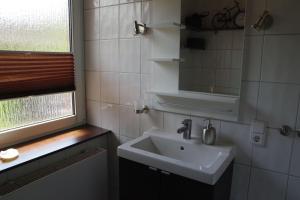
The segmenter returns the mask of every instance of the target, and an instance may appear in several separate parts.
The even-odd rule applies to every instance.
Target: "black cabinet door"
[[[170,199],[171,200],[212,200],[213,198],[213,187],[190,179],[173,174],[164,172],[163,172],[161,174],[161,183],[160,196],[160,200]]]
[[[119,165],[120,165],[119,171],[120,181],[120,200],[159,200],[159,193],[160,173],[153,168],[120,158],[119,161],[120,161]]]

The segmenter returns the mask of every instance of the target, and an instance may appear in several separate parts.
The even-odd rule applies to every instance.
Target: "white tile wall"
[[[95,9],[85,10],[84,13],[85,31],[85,39],[88,40],[95,40],[99,39],[100,35],[100,21],[99,8],[97,8]]]
[[[134,21],[137,20],[135,21],[141,22],[141,2],[137,2],[137,3],[124,4],[120,6],[120,37],[122,38],[126,38],[133,37],[134,25]]]
[[[257,118],[268,122],[270,127],[276,128],[281,126],[285,124],[294,127],[296,122],[297,110],[299,99],[299,86],[294,85],[269,83],[261,83],[259,94],[257,109]]]
[[[110,6],[106,7],[101,7],[100,10],[100,24],[99,22],[100,30],[100,38],[103,39],[109,39],[118,38],[119,28],[119,18],[118,20],[119,13],[119,7],[117,6]]]
[[[300,189],[299,191],[300,185],[300,178],[290,176],[289,179],[288,183],[287,200],[296,200],[300,199]]]
[[[249,185],[250,179],[250,173],[251,169],[249,166],[243,165],[235,164],[233,173],[231,191],[231,200],[247,200],[247,193]]]
[[[99,72],[91,71],[87,71],[86,74],[86,98],[90,100],[99,101],[100,101],[100,74]]]
[[[262,64],[262,80],[270,82],[293,83],[300,84],[299,76],[300,72],[300,67],[299,69],[300,61],[299,51],[300,41],[300,35],[277,35],[275,36],[265,36],[264,41],[264,46]]]
[[[103,71],[109,72],[110,71],[114,72],[118,72],[119,63],[118,60],[119,62],[118,41],[117,39],[109,39],[107,40],[100,40],[100,45],[101,47],[98,54],[97,55],[98,60],[99,58],[99,62],[100,70]]]
[[[134,38],[132,39],[121,39],[120,42],[120,61],[119,63],[121,72],[128,72],[139,73],[141,68],[141,56],[140,58],[141,53],[140,46],[141,46],[139,38]]]
[[[223,143],[224,142],[235,146],[236,148],[236,158],[235,160],[237,163],[250,165],[251,161],[252,146],[250,142],[249,143],[250,133],[250,129],[248,125],[236,124],[231,123],[227,122],[221,122],[220,132],[219,135],[218,139],[219,143]]]
[[[100,45],[99,40],[95,40],[97,41],[86,41],[85,44],[85,68],[88,70],[92,70],[99,71],[100,67],[100,59],[99,55],[100,51]]]
[[[285,198],[285,193],[287,185],[287,175],[275,173],[270,171],[267,171],[259,169],[252,169],[250,181],[248,200],[264,200],[268,199],[277,200],[284,200]]]
[[[300,158],[299,154],[300,150],[300,138],[296,138],[293,146],[292,155],[290,170],[290,174],[296,176],[300,177]]]
[[[231,200],[299,200],[300,164],[300,139],[294,135],[287,137],[281,136],[276,129],[270,129],[265,147],[252,146],[249,140],[250,128],[249,124],[254,119],[266,121],[270,127],[277,128],[284,124],[300,128],[299,102],[300,73],[299,69],[300,61],[300,45],[298,20],[300,16],[298,0],[248,0],[245,51],[243,65],[243,80],[240,107],[240,123],[225,122],[216,120],[212,123],[217,129],[218,142],[227,142],[233,144],[237,147],[237,156],[234,169]],[[193,136],[199,136],[201,129],[204,125],[203,118],[153,111],[148,114],[138,115],[134,114],[132,106],[126,106],[136,100],[141,99],[148,103],[149,94],[145,91],[149,90],[151,69],[150,55],[151,51],[151,34],[145,37],[141,37],[132,35],[133,21],[137,20],[150,23],[151,19],[151,1],[120,0],[85,0],[85,51],[86,59],[87,117],[88,123],[113,130],[118,141],[114,142],[113,147],[137,137],[145,131],[154,127],[163,128],[175,134],[184,119],[189,118],[193,119]],[[203,53],[201,59],[202,63],[213,63],[213,67],[221,67],[225,69],[232,61],[237,68],[241,62],[234,54],[239,54],[239,51],[231,52],[243,48],[243,42],[238,39],[239,32],[226,32],[216,35],[202,35],[208,39],[208,53]],[[274,16],[275,22],[273,27],[268,31],[256,32],[249,27],[254,23],[264,10],[268,9]],[[113,183],[113,188],[117,188],[117,183]],[[219,42],[223,38],[228,38],[223,42]],[[114,179],[117,179],[117,173],[114,173]],[[222,49],[219,53],[213,50]],[[116,166],[112,169],[117,170]]]
[[[262,36],[247,36],[245,39],[245,46],[243,64],[244,62],[243,69],[243,80],[252,81],[259,81],[260,79],[261,64],[262,60],[263,38]]]
[[[120,106],[120,135],[123,136],[130,138],[135,138],[139,136],[140,136],[140,116],[135,114],[134,109],[133,107],[129,106]]]
[[[265,146],[266,147],[254,146],[253,153],[253,166],[260,168],[266,169],[270,170],[287,174],[289,170],[289,164],[291,156],[291,150],[293,141],[293,137],[291,136],[286,137],[279,134],[277,130],[271,130],[269,129]]]
[[[120,76],[120,104],[125,105],[134,105],[134,102],[137,102],[140,98],[140,82],[141,82],[139,74],[121,73]]]
[[[101,73],[101,101],[104,102],[109,103],[113,103],[118,104],[119,102],[119,73],[106,72],[102,72],[104,73]]]
[[[87,104],[86,108],[87,112],[87,123],[96,126],[101,127],[101,115],[100,102],[95,101],[87,100]]]

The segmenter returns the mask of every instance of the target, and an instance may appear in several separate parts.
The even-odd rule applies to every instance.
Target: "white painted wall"
[[[299,106],[300,82],[300,28],[298,20],[300,16],[300,0],[248,0],[246,48],[241,98],[240,123],[234,123],[223,121],[214,121],[214,125],[218,131],[218,140],[233,142],[238,148],[238,152],[235,167],[231,200],[263,200],[267,199],[278,200],[299,200],[300,176],[300,139],[294,135],[286,137],[280,135],[277,130],[273,129],[286,124],[294,128],[300,128]],[[194,123],[193,128],[193,134],[200,134],[200,128],[203,124],[202,118],[152,111],[147,115],[134,115],[131,103],[141,97],[146,100],[150,98],[145,92],[149,88],[150,82],[151,62],[148,61],[151,51],[148,37],[135,37],[131,34],[133,19],[142,19],[146,24],[150,22],[151,1],[115,0],[85,0],[86,48],[86,62],[87,116],[89,123],[113,130],[115,134],[114,149],[119,142],[124,142],[139,136],[148,128],[155,126],[174,132],[180,126],[180,122],[186,118],[192,118]],[[251,145],[249,141],[250,123],[252,119],[266,120],[269,124],[267,144],[264,148]],[[268,31],[258,33],[250,29],[250,25],[254,23],[265,8],[274,15],[275,25]],[[113,189],[113,195],[117,190],[117,167],[115,166]],[[112,159],[116,165],[116,156]]]

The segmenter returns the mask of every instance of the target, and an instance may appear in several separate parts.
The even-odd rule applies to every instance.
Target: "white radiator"
[[[107,154],[106,150],[101,150],[85,158],[81,158],[75,162],[73,162],[69,165],[58,170],[50,174],[32,182],[0,198],[2,200],[107,200],[108,190]]]

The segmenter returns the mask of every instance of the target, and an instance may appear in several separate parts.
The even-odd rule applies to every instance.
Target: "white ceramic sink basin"
[[[136,139],[126,143],[118,147],[118,155],[123,158],[127,159],[176,174],[202,182],[207,184],[214,185],[218,180],[234,158],[234,147],[217,145],[213,146],[208,146],[200,143],[198,139],[184,140],[181,135],[171,134],[157,130],[153,131],[145,132],[144,135]]]

